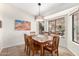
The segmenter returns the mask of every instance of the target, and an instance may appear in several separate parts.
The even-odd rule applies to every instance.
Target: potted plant
[[[59,25],[58,28],[61,36],[65,35],[64,34],[64,29],[63,25]]]

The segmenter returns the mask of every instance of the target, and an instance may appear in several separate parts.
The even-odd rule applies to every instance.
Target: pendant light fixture
[[[38,21],[43,21],[44,19],[44,17],[40,15],[40,9],[41,3],[38,3],[39,9],[39,15],[37,16],[35,16],[35,20]]]

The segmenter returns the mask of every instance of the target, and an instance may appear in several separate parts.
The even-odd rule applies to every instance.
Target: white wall
[[[68,49],[74,53],[74,54],[79,56],[79,44],[76,43],[72,41],[72,17],[70,16],[67,18],[69,19],[68,22],[68,36],[67,45]]]
[[[60,17],[59,16],[61,17],[59,18],[64,17],[65,22],[64,26],[65,24],[65,33],[64,37],[60,37],[59,46],[67,48],[67,32],[66,34],[67,30],[67,20],[66,22],[67,18],[67,15],[65,13],[63,17],[62,13],[59,14],[61,15],[56,16],[56,19]],[[54,19],[52,18],[51,20],[54,20],[55,18]],[[47,28],[48,28],[48,27],[47,26]]]
[[[65,44],[67,48],[73,53],[75,54],[73,55],[78,55],[79,57],[79,44],[77,44],[72,41],[72,17],[69,15],[72,13],[77,10],[78,10],[79,6],[78,6],[71,8],[67,10],[62,11],[58,13],[45,17],[45,18],[50,20],[53,19],[54,19],[61,16],[66,15],[65,18],[66,22],[65,26],[66,24],[66,40],[63,40],[59,43],[63,43],[60,45],[64,46],[63,45],[65,46]]]
[[[2,28],[0,28],[0,48],[4,48],[13,46],[17,45],[22,44],[24,43],[23,38],[24,37],[23,34],[25,33],[29,33],[29,31],[23,31],[25,32],[21,31],[16,31],[15,28],[15,19],[25,19],[23,20],[28,19],[29,19],[30,22],[32,22],[31,31],[36,31],[36,22],[34,21],[32,16],[30,16],[26,13],[21,10],[18,9],[8,4],[0,4],[0,17],[2,21]],[[67,40],[63,42],[67,42],[67,47],[70,51],[74,52],[75,55],[79,55],[79,44],[77,44],[73,42],[72,41],[72,27],[71,29],[72,25],[72,21],[70,16],[68,15],[67,15],[67,19],[66,20],[68,21],[66,25],[67,25],[67,37],[66,35],[67,39]],[[46,17],[46,20],[48,17],[48,19],[56,17],[61,15],[65,15],[69,13],[71,10],[74,10],[72,9],[70,10],[68,10],[60,12],[52,16]]]
[[[63,47],[67,48],[67,32],[66,34],[67,30],[67,13],[70,11],[66,10],[64,11],[62,11],[58,13],[45,17],[47,20],[52,20],[57,19],[63,17],[64,17],[65,22],[64,26],[65,24],[65,37],[63,38],[61,37],[59,45]]]
[[[1,4],[0,5],[0,21],[4,22],[3,21],[3,17],[2,19],[3,13],[2,15],[3,7],[5,5]],[[2,40],[2,34],[3,36],[2,30],[4,29],[0,28],[0,49],[1,51],[3,41]]]
[[[36,31],[36,22],[34,21],[33,17],[28,15],[27,13],[23,12],[22,10],[18,9],[13,6],[10,5],[8,4],[2,4],[0,6],[1,9],[3,9],[3,10],[0,10],[1,15],[3,19],[2,21],[2,31],[1,32],[2,32],[2,34],[0,34],[0,35],[3,35],[0,38],[2,38],[2,39],[0,39],[0,43],[2,41],[2,45],[1,45],[1,48],[11,47],[11,46],[15,46],[15,45],[23,44],[24,42],[23,40],[24,40],[24,35],[23,35],[24,33],[29,33],[30,31],[17,31],[15,30],[15,19],[27,20],[31,22],[31,31]],[[2,7],[2,8],[1,7]]]
[[[2,28],[0,28],[0,50],[1,52],[2,42],[2,36],[3,32],[2,34]],[[1,22],[3,20],[1,16],[0,17]]]

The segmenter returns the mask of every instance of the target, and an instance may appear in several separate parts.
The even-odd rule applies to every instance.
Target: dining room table
[[[40,52],[41,56],[44,56],[44,47],[48,42],[52,40],[52,37],[51,36],[41,35],[35,35],[37,36],[33,36],[33,40],[34,44],[39,45],[40,46],[41,54]]]

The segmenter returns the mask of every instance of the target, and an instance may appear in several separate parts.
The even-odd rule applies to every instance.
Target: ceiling
[[[78,3],[41,3],[40,12],[42,16],[46,16],[59,12],[69,8],[73,7],[77,5],[79,5]],[[15,7],[20,9],[24,11],[28,14],[32,16],[34,16],[38,15],[39,11],[39,8],[37,3],[11,3],[11,5],[15,6]]]

